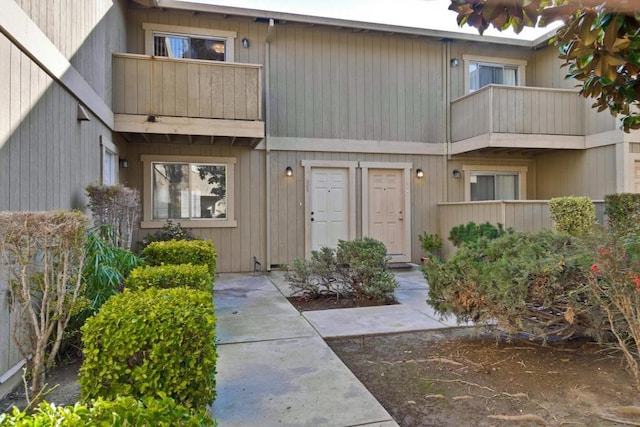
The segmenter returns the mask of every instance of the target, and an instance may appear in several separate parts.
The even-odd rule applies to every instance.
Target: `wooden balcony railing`
[[[117,114],[150,115],[214,119],[241,120],[262,120],[262,94],[261,65],[232,63],[185,59],[175,59],[134,54],[119,54],[113,54],[113,111]]]
[[[573,90],[512,86],[490,85],[451,102],[451,136],[453,143],[480,135],[493,133],[535,134],[585,136],[585,113],[584,100]]]

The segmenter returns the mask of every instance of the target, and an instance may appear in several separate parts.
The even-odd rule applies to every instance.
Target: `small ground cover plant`
[[[372,299],[378,301],[395,302],[395,297],[393,293],[398,285],[394,275],[387,268],[388,259],[386,249],[383,243],[371,238],[364,238],[351,241],[340,240],[337,249],[323,247],[318,251],[313,251],[310,259],[296,259],[288,268],[285,277],[294,293],[308,299],[329,295],[339,298],[351,296],[357,299]]]

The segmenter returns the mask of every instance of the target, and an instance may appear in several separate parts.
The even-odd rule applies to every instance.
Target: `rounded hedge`
[[[95,316],[87,320],[82,329],[84,360],[80,370],[81,397],[85,400],[99,397],[110,399],[120,396],[174,398],[178,404],[193,408],[202,408],[214,401],[215,395],[215,372],[216,360],[215,337],[215,320],[211,293],[182,288],[170,289],[151,289],[141,291],[126,291],[109,299]]]
[[[73,427],[96,426],[117,426],[205,427],[217,425],[205,410],[192,412],[188,408],[178,405],[171,398],[157,399],[145,398],[139,401],[131,397],[119,397],[114,400],[108,400],[98,399],[87,405],[78,404],[67,406],[57,406],[43,401],[33,413],[22,412],[15,406],[11,414],[0,414],[0,426],[60,426]]]
[[[213,278],[206,265],[180,264],[178,265],[146,266],[135,268],[127,278],[125,283],[125,287],[132,290],[139,290],[151,288],[160,288],[165,289],[181,287],[210,292],[213,292]]]
[[[216,253],[214,245],[212,241],[202,240],[172,240],[166,241],[151,242],[143,251],[142,254],[148,265],[184,264],[205,265],[209,268],[211,275],[215,275],[216,267]]]

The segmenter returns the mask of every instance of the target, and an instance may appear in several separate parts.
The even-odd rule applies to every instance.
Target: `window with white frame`
[[[174,58],[184,58],[215,61],[234,61],[234,42],[238,33],[234,32],[192,27],[186,27],[146,23],[142,25],[145,31],[146,45],[146,54]]]
[[[464,57],[467,78],[466,85],[467,92],[472,92],[491,84],[496,84],[516,86],[524,84],[525,78],[525,71],[526,61],[495,58],[481,57],[465,55]]]
[[[517,200],[526,199],[526,179],[528,166],[500,166],[478,165],[464,165],[463,169],[465,176],[465,200],[470,201],[503,200]]]
[[[118,183],[118,171],[119,159],[116,146],[110,141],[103,136],[101,136],[102,162],[102,181],[103,185],[114,185]]]
[[[470,185],[471,201],[494,200],[519,200],[519,180],[520,178],[519,173],[501,173],[479,172],[472,172],[470,178]]]
[[[233,206],[233,179],[235,158],[161,156],[143,156],[143,167],[145,171],[144,188],[149,197],[145,202],[143,227],[152,227],[163,223],[167,220],[179,220],[183,225],[212,227],[221,226],[235,226]]]

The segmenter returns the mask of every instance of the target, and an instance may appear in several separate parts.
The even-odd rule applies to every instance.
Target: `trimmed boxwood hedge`
[[[202,408],[213,402],[215,395],[215,374],[216,360],[215,337],[215,320],[211,293],[182,288],[168,289],[151,288],[143,291],[126,291],[109,299],[95,316],[87,320],[82,329],[84,361],[80,369],[81,398],[85,400],[99,397],[110,399],[120,396],[173,398],[179,404],[192,408]]]
[[[214,245],[212,241],[202,240],[172,240],[168,241],[151,242],[143,251],[142,254],[148,265],[183,264],[206,265],[212,276],[215,275],[216,267],[216,253]]]
[[[78,403],[70,406],[57,406],[43,401],[33,413],[22,412],[15,406],[11,414],[0,414],[0,425],[9,427],[20,426],[52,426],[80,427],[89,426],[148,426],[171,427],[175,426],[186,427],[205,427],[217,425],[205,410],[191,412],[188,408],[176,404],[174,400],[169,398],[159,399],[144,398],[140,401],[131,397],[119,397],[114,400],[108,400],[98,399],[87,405]]]
[[[139,290],[151,288],[160,288],[164,289],[181,287],[210,292],[213,292],[213,280],[212,276],[209,272],[208,267],[204,265],[180,264],[176,265],[148,266],[138,267],[132,271],[126,280],[125,287],[132,290]]]

